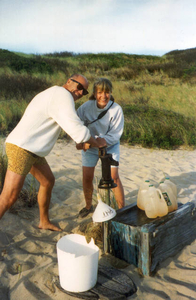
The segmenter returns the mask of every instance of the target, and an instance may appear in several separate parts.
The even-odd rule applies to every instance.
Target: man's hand
[[[80,144],[76,144],[76,149],[78,150],[82,150],[83,148],[83,143],[78,143]]]
[[[85,151],[92,147],[93,149],[93,147],[100,148],[107,147],[107,144],[104,138],[100,138],[94,139],[92,136],[87,142],[83,143],[76,144],[77,151],[78,150],[83,150]]]
[[[90,144],[86,142],[87,143],[83,143],[83,150],[85,151],[91,148],[91,144]]]
[[[91,149],[91,143],[90,145],[87,141],[86,143],[82,143],[76,144],[77,151],[78,150],[84,150],[85,151],[89,149],[90,147]]]

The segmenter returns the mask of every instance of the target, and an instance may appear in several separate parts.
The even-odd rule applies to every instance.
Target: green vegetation
[[[5,176],[7,169],[7,157],[5,153],[4,153],[2,148],[0,148],[0,194],[3,188],[5,177]]]
[[[196,141],[196,48],[178,51],[172,51],[161,57],[146,55],[131,55],[123,53],[76,54],[71,52],[50,53],[42,55],[29,55],[21,53],[16,53],[0,49],[0,131],[3,136],[7,135],[15,126],[21,117],[29,101],[39,92],[53,85],[63,85],[68,77],[74,73],[80,73],[86,76],[90,83],[89,91],[92,91],[92,87],[94,80],[98,77],[106,77],[112,81],[114,88],[113,94],[115,101],[121,105],[123,109],[125,117],[125,126],[122,141],[126,142],[131,145],[139,144],[145,147],[158,147],[166,149],[172,149],[180,146],[191,147],[195,147]],[[84,96],[80,102],[76,103],[76,107],[88,99]],[[65,137],[62,133],[61,137]]]

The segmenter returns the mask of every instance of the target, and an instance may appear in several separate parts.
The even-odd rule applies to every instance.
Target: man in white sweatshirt
[[[26,175],[30,172],[38,181],[40,184],[38,195],[38,201],[40,216],[39,228],[60,231],[61,229],[49,221],[49,207],[52,190],[55,180],[54,176],[45,158],[45,157],[52,149],[60,133],[61,128],[77,143],[84,143],[92,147],[99,147],[95,139],[91,135],[88,129],[82,122],[76,114],[74,101],[78,100],[84,95],[88,94],[88,82],[86,78],[79,74],[73,74],[62,87],[54,86],[36,95],[27,107],[23,116],[18,124],[8,136],[6,140],[6,151],[8,159],[8,167],[2,192],[0,198],[0,219],[4,214],[16,201],[23,186]]]

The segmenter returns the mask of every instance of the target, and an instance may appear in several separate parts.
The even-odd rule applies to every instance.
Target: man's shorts
[[[26,176],[30,171],[32,166],[35,165],[44,165],[48,163],[44,157],[40,157],[26,150],[15,145],[10,143],[6,143],[6,152],[8,159],[8,169],[13,172],[17,174]]]
[[[94,167],[96,166],[99,159],[99,155],[98,150],[97,148],[91,148],[86,151],[86,152],[82,150],[82,166],[89,167]],[[108,153],[112,154],[112,158],[117,161],[119,162],[120,156],[120,143],[116,143],[116,144],[106,148],[107,152]],[[110,166],[113,167],[117,167],[115,166]]]

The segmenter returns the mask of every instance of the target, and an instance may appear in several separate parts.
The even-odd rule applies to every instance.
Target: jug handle
[[[157,191],[161,197],[161,199],[165,201],[165,200],[160,189],[157,188]]]

